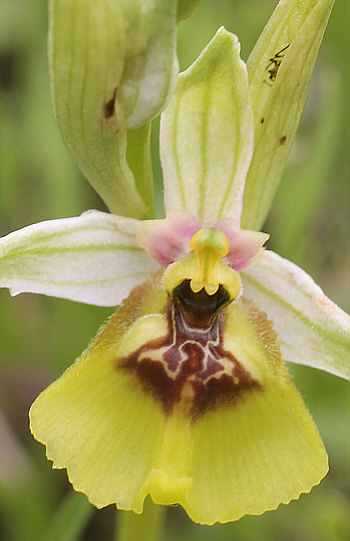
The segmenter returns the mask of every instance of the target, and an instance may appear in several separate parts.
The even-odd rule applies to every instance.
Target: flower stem
[[[116,541],[160,541],[160,537],[163,527],[165,516],[166,507],[154,504],[149,496],[145,502],[143,513],[139,515],[131,511],[119,511],[117,514],[117,518]]]

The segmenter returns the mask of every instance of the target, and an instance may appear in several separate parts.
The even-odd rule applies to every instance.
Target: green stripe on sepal
[[[247,269],[241,274],[245,295],[253,300],[263,307],[268,316],[274,323],[281,345],[282,353],[286,361],[303,364],[327,371],[340,377],[350,379],[350,317],[329,299],[315,283],[309,275],[296,265],[272,252],[266,250],[262,259]]]
[[[102,0],[95,2],[83,0],[50,0],[49,61],[55,110],[59,126],[64,142],[86,177],[114,213],[135,217],[152,217],[152,189],[139,192],[126,159],[126,131],[146,123],[164,108],[174,85],[177,71],[175,54],[176,38],[176,0],[149,0],[141,2]]]
[[[0,240],[0,287],[8,287],[13,295],[23,292],[39,293],[102,306],[111,306],[119,304],[139,280],[144,278],[156,269],[157,265],[137,243],[136,235],[142,223],[137,220],[96,211],[88,211],[77,217],[46,221],[32,225],[11,233]]]
[[[240,219],[244,184],[253,149],[253,115],[249,97],[248,78],[245,64],[240,58],[240,45],[236,37],[222,27],[190,68],[180,75],[174,96],[169,106],[162,115],[161,130],[161,157],[164,174],[165,202],[166,211],[182,209],[194,215],[206,226],[211,226],[219,219],[225,217]]]
[[[259,230],[262,226],[270,207],[281,177],[286,160],[306,102],[311,77],[318,51],[334,1],[335,0],[311,0],[302,3],[286,0],[279,4],[262,34],[248,61],[251,97],[255,122],[255,145],[253,159],[247,176],[243,208],[242,227]]]

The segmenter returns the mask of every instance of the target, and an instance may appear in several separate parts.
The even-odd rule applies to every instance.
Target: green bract
[[[254,229],[260,229],[264,223],[282,174],[306,101],[313,69],[321,41],[335,0],[308,0],[304,1],[282,0],[265,28],[251,54],[247,64],[250,82],[250,93],[254,115],[255,135],[254,154],[246,180],[242,226]],[[267,67],[277,68],[278,76],[270,78]]]
[[[146,189],[139,189],[140,176],[145,184],[150,179],[147,160],[136,179],[128,164],[126,132],[146,123],[164,108],[175,82],[177,72],[176,47],[176,0],[50,0],[49,58],[53,97],[58,124],[64,141],[84,174],[109,207],[112,212],[128,216],[139,217],[151,216],[153,211],[153,197],[151,185]],[[133,138],[133,144],[138,146],[141,156],[148,147],[148,138],[142,137]]]

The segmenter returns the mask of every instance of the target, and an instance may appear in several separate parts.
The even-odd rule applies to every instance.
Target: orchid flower
[[[263,223],[305,103],[310,76],[332,1],[307,2],[307,9],[289,1],[280,4],[255,49],[248,68],[240,58],[238,39],[222,27],[192,66],[178,77],[175,92],[161,119],[161,158],[163,170],[166,218],[141,220],[92,210],[72,218],[42,222],[10,234],[1,241],[2,286],[10,288],[12,294],[28,291],[104,306],[121,305],[79,359],[38,397],[30,411],[31,429],[35,438],[46,445],[47,455],[55,468],[66,468],[74,489],[85,493],[97,508],[113,503],[141,514],[144,500],[149,493],[156,504],[181,504],[194,521],[206,524],[233,521],[246,514],[259,514],[295,499],[319,483],[328,471],[327,455],[314,422],[289,377],[285,361],[305,364],[349,379],[349,317],[329,299],[302,269],[263,247],[269,236],[255,230]],[[285,45],[289,44],[272,85],[265,84],[267,61]],[[109,190],[107,200],[118,206],[118,198]],[[142,200],[136,212],[144,213]]]

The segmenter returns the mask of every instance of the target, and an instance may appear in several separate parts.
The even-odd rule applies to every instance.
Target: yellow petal
[[[63,376],[39,396],[30,410],[31,429],[36,438],[47,446],[47,455],[57,468],[67,468],[69,478],[75,489],[84,492],[98,508],[115,502],[119,508],[142,512],[144,498],[148,493],[157,504],[180,503],[194,521],[207,524],[236,520],[245,514],[259,514],[298,497],[320,481],[327,471],[327,457],[316,428],[299,395],[292,385],[280,356],[275,334],[265,316],[245,299],[222,309],[217,343],[212,340],[219,369],[206,376],[199,364],[195,349],[185,351],[186,347],[201,347],[194,339],[203,332],[203,328],[186,327],[174,307],[177,300],[167,298],[161,278],[159,274],[134,289],[119,311],[99,334],[90,347]],[[164,353],[174,352],[174,345],[180,347],[166,365]],[[175,333],[186,332],[180,339]]]

